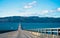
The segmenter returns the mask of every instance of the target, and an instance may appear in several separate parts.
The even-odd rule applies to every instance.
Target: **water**
[[[29,30],[37,32],[39,28],[59,28],[60,27],[60,23],[21,23],[23,31],[24,30]],[[57,32],[53,32],[54,35],[57,35]],[[51,34],[51,32],[47,32],[47,34]],[[37,30],[32,30],[35,29]],[[56,31],[56,30],[55,29],[55,31]],[[44,32],[43,31],[43,33],[44,33]]]
[[[21,23],[22,27],[22,29],[27,29],[25,30],[32,29],[43,28],[59,28],[60,27],[60,23]]]
[[[17,30],[18,28],[18,23],[7,22],[5,23],[6,22],[2,23],[0,21],[0,31],[4,31],[13,30]]]
[[[60,23],[21,23],[22,29],[27,30],[27,29],[31,29],[44,28],[56,28],[60,27]],[[17,29],[19,24],[20,23],[15,23],[11,22],[1,23],[0,21],[0,31],[3,30],[10,30]]]
[[[60,27],[60,23],[20,23],[22,27],[23,30],[35,29],[42,28],[56,28]],[[0,21],[0,31],[4,31],[13,30],[17,30],[18,28],[19,23],[15,23],[11,22],[1,23]],[[49,31],[48,34],[50,34]],[[37,31],[36,29],[35,31]],[[54,34],[56,34],[55,32]]]

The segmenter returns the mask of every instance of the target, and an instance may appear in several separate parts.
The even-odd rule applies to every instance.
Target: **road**
[[[35,38],[35,36],[31,34],[31,32],[23,30],[21,30],[20,26],[19,29],[16,31],[9,32],[1,34],[0,33],[0,38]]]
[[[45,34],[32,32],[31,31],[21,30],[20,26],[19,29],[16,31],[9,32],[1,34],[0,33],[0,38],[57,38],[57,36],[52,37],[54,36],[52,35],[50,35],[46,34],[45,36]],[[59,36],[58,38],[60,38]]]
[[[21,30],[21,28],[19,26],[17,38],[35,38],[35,36],[31,34],[31,32],[25,30]]]

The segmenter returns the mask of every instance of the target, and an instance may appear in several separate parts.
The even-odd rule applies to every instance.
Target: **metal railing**
[[[31,34],[32,32],[35,32],[35,33],[37,32],[40,33],[40,34],[37,35],[40,35],[40,37],[44,38],[45,34],[47,38],[60,38],[60,28],[39,28],[39,29],[29,29],[29,31],[31,31]],[[39,37],[36,37],[39,38]],[[42,33],[42,34],[41,33]],[[40,34],[41,34],[41,35]]]

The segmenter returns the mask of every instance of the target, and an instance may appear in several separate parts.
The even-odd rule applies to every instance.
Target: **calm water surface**
[[[22,27],[23,30],[35,29],[42,28],[59,28],[60,27],[60,23],[20,23]],[[10,22],[2,23],[0,21],[0,31],[13,30],[17,30],[18,28],[19,23],[14,23]],[[49,32],[48,34],[50,34]]]
[[[18,28],[18,23],[14,23],[8,22],[4,23],[6,22],[2,23],[0,21],[0,31],[12,30],[17,30]]]

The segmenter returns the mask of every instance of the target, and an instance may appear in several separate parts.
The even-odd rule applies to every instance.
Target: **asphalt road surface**
[[[23,30],[21,30],[20,26],[18,30],[18,31],[9,32],[1,34],[0,33],[0,38],[35,38],[34,35],[33,36],[30,32]]]

